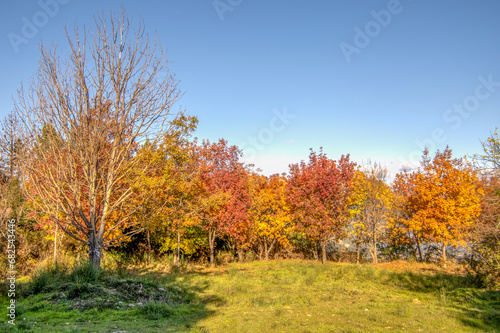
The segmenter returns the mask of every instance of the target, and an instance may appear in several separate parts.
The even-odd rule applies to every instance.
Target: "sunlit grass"
[[[126,279],[118,278],[107,272],[98,281],[116,281],[113,288],[137,296],[121,285],[125,281],[135,287],[138,280],[153,288],[160,286],[168,293],[179,296],[176,302],[171,303],[154,300],[144,307],[111,306],[105,297],[100,298],[103,304],[101,309],[72,306],[71,300],[54,300],[55,290],[46,289],[45,293],[26,297],[21,302],[22,314],[17,317],[17,330],[30,330],[34,332],[106,332],[122,330],[128,332],[388,332],[498,332],[500,328],[500,292],[472,288],[458,266],[444,270],[437,265],[397,263],[378,266],[331,263],[324,265],[310,261],[274,261],[237,264],[212,269],[200,267],[186,267],[178,273],[156,266],[154,270],[147,267],[130,272],[121,272],[121,276],[129,274]],[[5,297],[0,306],[7,305]],[[110,289],[102,283],[104,290]],[[3,322],[1,328],[7,327]]]
[[[324,265],[314,262],[295,262],[279,261],[270,263],[234,264],[229,267],[224,275],[213,275],[209,291],[224,298],[224,305],[208,305],[215,315],[201,320],[199,324],[210,332],[347,332],[372,332],[385,331],[436,332],[440,331],[453,332],[495,331],[500,329],[499,292],[477,291],[464,285],[467,281],[464,276],[444,274],[437,265],[432,267],[415,264],[414,271],[396,271],[369,266],[360,266],[344,264],[332,264]],[[475,305],[483,315],[477,318],[471,310]],[[464,304],[464,293],[468,294],[472,303]],[[480,298],[488,294],[485,300]]]

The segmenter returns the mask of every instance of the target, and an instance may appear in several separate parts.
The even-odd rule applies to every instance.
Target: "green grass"
[[[53,270],[34,277],[32,285],[24,286],[15,329],[7,326],[6,321],[1,323],[0,330],[11,331],[58,332],[293,332],[500,332],[500,292],[469,287],[469,279],[462,275],[447,273],[439,268],[423,269],[421,264],[413,264],[410,271],[371,266],[329,263],[325,266],[315,262],[275,261],[231,265],[214,269],[190,267],[187,271],[173,273],[151,268],[117,273],[95,272],[66,273],[59,276]],[[8,300],[3,296],[0,306],[5,309]]]

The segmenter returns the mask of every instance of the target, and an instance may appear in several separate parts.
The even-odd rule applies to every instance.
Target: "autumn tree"
[[[242,154],[241,150],[235,146],[229,146],[227,140],[221,139],[217,142],[211,143],[207,140],[203,141],[199,147],[197,155],[197,160],[199,171],[199,185],[198,194],[200,209],[199,215],[200,224],[208,233],[210,252],[210,262],[213,267],[214,263],[214,253],[215,239],[220,236],[227,235],[231,237],[236,244],[240,255],[245,247],[251,230],[248,215],[248,211],[250,200],[247,183],[247,173],[244,166],[239,160]]]
[[[478,167],[481,173],[481,185],[484,191],[484,195],[481,202],[481,213],[478,219],[478,222],[471,233],[471,240],[473,252],[471,263],[472,269],[476,272],[478,277],[487,285],[494,286],[500,284],[500,139],[497,128],[486,141],[482,142],[483,148],[483,153],[475,156],[478,163]]]
[[[195,183],[197,179],[196,156],[196,143],[189,140],[198,122],[197,117],[182,115],[175,120],[175,130],[165,134],[155,147],[147,141],[139,150],[136,157],[139,161],[136,169],[140,178],[133,199],[139,202],[146,202],[135,215],[147,229],[148,249],[150,253],[150,230],[160,232],[166,230],[168,234],[175,233],[176,243],[176,250],[174,254],[174,265],[178,265],[181,251],[181,236],[187,227],[195,222],[193,217],[197,210],[195,202]],[[145,173],[142,166],[150,163],[156,166]]]
[[[252,202],[250,210],[250,215],[258,238],[263,245],[265,260],[267,261],[276,244],[286,248],[290,246],[288,237],[293,227],[289,206],[285,199],[286,178],[278,174],[275,174],[268,177],[256,174],[251,176],[254,178],[255,188],[252,194]]]
[[[288,178],[286,200],[291,209],[297,230],[304,233],[310,240],[321,243],[322,253],[322,260],[325,264],[327,257],[326,246],[330,240],[337,240],[345,236],[347,220],[349,216],[348,199],[352,190],[352,182],[356,163],[349,161],[349,155],[341,157],[339,161],[331,160],[323,153],[322,148],[318,154],[311,149],[308,163],[303,161],[299,164],[290,165],[290,172]]]
[[[350,205],[352,219],[351,232],[357,245],[357,260],[359,263],[359,245],[362,243],[369,244],[370,252],[373,263],[378,264],[378,258],[377,247],[379,242],[385,235],[387,224],[391,216],[394,198],[391,188],[386,184],[387,174],[387,169],[376,163],[370,163],[361,170],[357,171],[353,183],[353,192],[350,198]]]
[[[156,41],[150,39],[146,33],[142,22],[134,29],[122,10],[121,15],[99,16],[95,18],[95,27],[81,30],[75,27],[73,37],[67,32],[69,51],[67,59],[62,61],[56,47],[49,48],[42,44],[39,70],[27,86],[22,85],[16,101],[16,111],[23,120],[22,136],[23,149],[19,154],[23,175],[27,183],[27,192],[38,211],[49,217],[72,238],[89,246],[89,261],[99,268],[101,262],[102,250],[139,231],[140,227],[130,222],[129,216],[140,204],[130,207],[130,197],[137,179],[134,175],[135,162],[134,157],[138,144],[148,140],[154,144],[165,133],[176,128],[172,121],[179,113],[171,111],[180,95],[177,82],[169,73],[165,54]],[[52,126],[54,135],[48,137],[43,150],[37,142],[47,124]],[[142,165],[144,173],[153,166],[152,162]],[[50,162],[42,172],[39,168],[40,164]],[[123,208],[129,209],[129,213],[123,214]]]
[[[480,212],[480,203],[482,191],[478,186],[478,179],[472,167],[461,158],[452,158],[452,151],[447,147],[443,152],[438,151],[433,159],[430,159],[428,149],[424,150],[420,170],[410,173],[399,173],[396,177],[394,186],[396,191],[404,198],[403,209],[404,213],[400,216],[399,221],[401,228],[413,236],[416,241],[421,260],[422,256],[420,245],[423,241],[429,242],[442,243],[442,261],[446,263],[446,245],[466,245],[465,238],[467,232],[473,225]]]

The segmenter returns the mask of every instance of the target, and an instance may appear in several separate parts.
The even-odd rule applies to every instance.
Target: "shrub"
[[[140,311],[148,319],[153,320],[157,320],[171,316],[173,312],[172,308],[167,304],[153,301],[154,302],[150,302],[146,303]]]
[[[59,271],[53,268],[39,268],[33,272],[31,280],[28,284],[27,288],[24,292],[27,294],[36,294],[52,290],[52,286],[58,279]]]
[[[216,255],[215,261],[217,265],[226,265],[235,261],[234,254],[233,254],[230,252],[221,252]]]
[[[102,273],[102,269],[94,267],[90,262],[86,261],[78,264],[74,267],[68,277],[70,282],[77,284],[94,283],[98,280]]]

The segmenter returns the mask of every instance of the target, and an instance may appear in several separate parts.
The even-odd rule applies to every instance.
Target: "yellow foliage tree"
[[[168,230],[167,235],[162,235],[161,239],[169,245],[163,244],[162,248],[168,248],[174,250],[174,266],[179,264],[181,249],[181,237],[189,227],[195,224],[193,216],[196,212],[196,206],[194,197],[197,173],[194,152],[196,143],[189,141],[191,134],[195,129],[198,122],[196,117],[182,115],[171,121],[176,130],[166,134],[158,145],[153,145],[148,142],[143,145],[136,156],[138,161],[137,176],[140,180],[135,187],[135,199],[144,202],[137,211],[136,218],[146,227],[148,243],[148,262],[150,253],[150,231],[158,232]],[[142,164],[153,164],[156,168],[151,168],[146,172],[142,172]],[[172,241],[172,234],[175,234],[176,242]]]
[[[350,198],[351,226],[351,236],[354,240],[357,246],[357,262],[359,262],[360,248],[360,244],[369,244],[370,252],[374,264],[378,264],[378,259],[377,246],[380,240],[385,234],[387,223],[391,216],[394,199],[394,195],[391,189],[385,182],[387,175],[387,169],[376,163],[370,164],[362,170],[358,170],[355,175],[353,188],[353,192]]]
[[[290,246],[288,236],[292,229],[290,210],[285,198],[286,179],[276,173],[268,178],[264,176],[254,175],[256,188],[253,194],[251,213],[251,218],[255,227],[257,236],[260,240],[264,247],[265,260],[269,260],[269,256],[276,244],[285,247]]]

